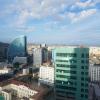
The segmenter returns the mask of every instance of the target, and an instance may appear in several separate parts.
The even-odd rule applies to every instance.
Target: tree
[[[19,64],[20,66],[19,62],[14,63],[13,65],[15,69],[19,69]]]

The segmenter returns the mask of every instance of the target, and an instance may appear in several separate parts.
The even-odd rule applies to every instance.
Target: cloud
[[[93,6],[94,4],[95,3],[91,0],[87,0],[86,2],[82,2],[78,0],[79,1],[75,0],[69,0],[71,1],[67,0],[14,0],[16,1],[12,2],[8,5],[1,11],[0,12],[0,16],[2,13],[3,17],[4,15],[6,16],[13,15],[10,17],[12,21],[12,25],[13,24],[17,26],[22,26],[26,24],[30,19],[34,19],[41,20],[50,18],[51,21],[59,21],[61,22],[69,20],[67,19],[68,17],[72,20],[74,21],[72,22],[77,22],[77,21],[85,18],[95,13],[96,11],[96,9],[92,10],[94,9],[90,9],[88,10],[84,9],[83,11],[80,11],[77,13],[73,11],[72,13],[71,9],[76,6],[80,7],[85,8],[89,6]],[[96,3],[98,3],[98,0],[96,0],[95,4]],[[72,8],[69,7],[73,6],[72,7]]]
[[[76,6],[83,8],[89,7],[90,6],[94,6],[94,2],[91,1],[93,0],[88,0],[85,2],[79,2],[81,1],[77,2],[76,1]]]
[[[7,17],[7,15],[16,14],[16,16],[14,16],[17,21],[16,21],[19,26],[19,24],[23,24],[25,23],[31,18],[36,19],[40,19],[38,20],[43,19],[49,17],[54,17],[65,10],[65,9],[76,2],[76,0],[70,0],[72,1],[66,0],[15,0],[15,2],[12,2],[3,9],[4,10],[0,12],[1,13],[5,14]]]
[[[17,32],[19,32],[30,33],[35,31],[35,27],[33,26],[21,26],[17,27],[14,27]]]
[[[84,10],[78,13],[74,13],[72,12],[68,13],[68,17],[71,19],[73,23],[79,21],[88,17],[96,13],[97,11],[97,9],[87,9],[89,10]]]

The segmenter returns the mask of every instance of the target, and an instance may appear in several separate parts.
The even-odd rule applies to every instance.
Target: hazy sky
[[[57,43],[62,44],[60,43],[71,44],[89,44],[93,45],[95,44],[99,45],[100,43],[100,0],[0,0],[0,41],[7,42],[9,42],[20,35],[26,35],[28,39],[28,42],[32,42],[51,43]]]

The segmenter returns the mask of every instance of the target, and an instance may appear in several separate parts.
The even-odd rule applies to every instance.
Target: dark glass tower
[[[14,57],[19,56],[17,57],[22,57],[26,56],[27,52],[27,43],[26,36],[21,36],[17,38],[13,41],[12,42],[9,46],[7,55],[8,59],[8,62],[12,62],[14,58]]]

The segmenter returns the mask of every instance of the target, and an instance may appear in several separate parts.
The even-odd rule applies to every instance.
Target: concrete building
[[[40,48],[40,44],[27,44],[27,51],[29,55],[32,55],[33,53],[33,49],[36,48]]]
[[[33,65],[35,66],[39,66],[37,67],[41,66],[42,62],[42,48],[36,48],[34,49],[33,50]]]
[[[41,66],[39,72],[39,82],[45,84],[53,86],[54,84],[54,68],[52,67]]]
[[[9,97],[10,98],[10,94],[7,93],[10,93],[15,96],[16,96],[21,99],[24,97],[26,98],[30,98],[38,93],[39,92],[35,90],[27,84],[25,84],[25,83],[13,80],[14,81],[10,81],[6,83],[1,83],[0,86],[0,90],[3,94],[4,97],[7,98],[8,95]],[[11,100],[13,99],[4,99],[7,100]],[[6,92],[10,90],[11,90],[11,92]],[[5,92],[5,90],[6,90],[6,91]]]
[[[5,89],[1,91],[2,96],[4,96],[4,100],[12,100],[11,96],[11,92],[12,91],[8,90]]]
[[[42,63],[46,63],[48,60],[48,51],[47,47],[42,47]]]
[[[0,68],[0,76],[2,74],[6,74],[12,72],[11,69],[7,68]]]
[[[18,56],[14,57],[13,63],[16,63],[17,62],[21,64],[27,64],[27,57],[16,57]]]
[[[7,59],[7,51],[9,44],[5,43],[1,43],[0,41],[0,62],[8,60]]]
[[[54,75],[55,79],[55,100],[68,100],[66,99],[71,100],[88,100],[88,74],[89,58],[89,50],[88,48],[80,47],[71,47],[67,48],[57,48],[53,50],[53,59],[55,67],[55,77]]]
[[[44,100],[45,96],[46,98],[51,91],[53,89],[47,86],[40,85],[40,86],[37,84],[33,82],[29,84],[25,83],[27,82],[22,82],[17,80],[11,79],[12,80],[3,81],[5,82],[0,82],[0,94],[2,97],[1,92],[2,91],[6,90],[11,91],[11,93],[12,99],[9,100]],[[1,100],[6,100],[4,99],[0,99]],[[53,100],[55,99],[50,99]]]
[[[23,71],[23,75],[25,75],[29,74],[29,68],[24,68]]]
[[[98,65],[90,64],[89,69],[89,75],[91,82],[100,82],[100,64]]]

